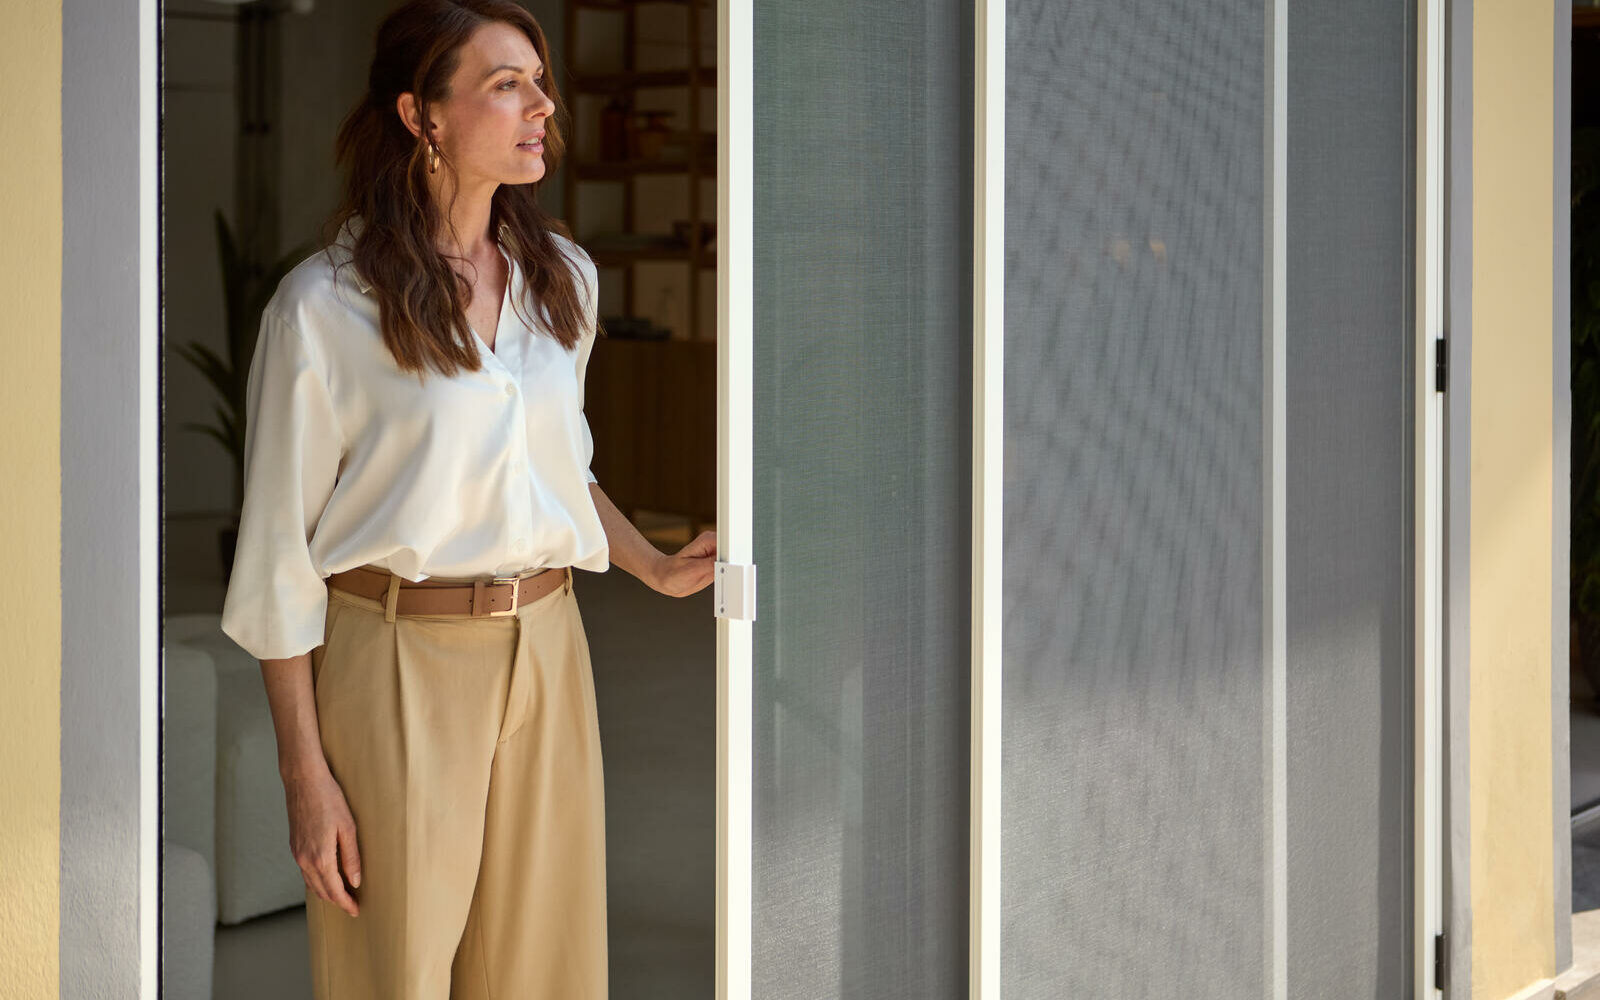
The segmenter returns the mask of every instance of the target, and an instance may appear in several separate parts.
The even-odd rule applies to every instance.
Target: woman
[[[659,552],[618,512],[588,470],[594,445],[581,409],[585,370],[597,331],[596,267],[537,202],[538,185],[562,155],[562,111],[540,26],[511,0],[416,0],[391,13],[380,26],[366,95],[343,123],[336,148],[345,177],[343,203],[329,222],[330,246],[289,272],[265,308],[249,379],[245,490],[236,555],[223,611],[223,631],[262,661],[288,807],[292,851],[306,881],[309,944],[316,997],[342,1000],[428,998],[605,998],[607,985],[602,767],[588,646],[571,584],[573,567],[603,572],[613,562],[664,595],[691,595],[711,582],[716,536],[707,531],[672,556]]]

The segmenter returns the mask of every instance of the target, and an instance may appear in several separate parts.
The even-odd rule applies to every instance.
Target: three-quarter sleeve
[[[588,286],[585,302],[585,332],[576,349],[576,380],[579,410],[579,421],[582,443],[582,457],[587,483],[596,483],[597,479],[592,471],[594,444],[592,435],[584,409],[587,364],[597,336],[597,317],[598,279],[597,270],[591,262],[586,261],[582,271]]]
[[[287,658],[307,652],[323,642],[327,598],[326,585],[311,556],[310,541],[337,480],[343,442],[328,382],[319,358],[296,327],[270,307],[264,313],[247,381],[244,457],[244,488],[236,550],[221,617],[221,629],[257,659]]]

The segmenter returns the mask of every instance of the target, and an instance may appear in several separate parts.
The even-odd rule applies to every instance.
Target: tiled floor
[[[608,907],[610,915],[611,997],[615,1000],[700,1000],[713,994],[715,849],[715,629],[710,588],[680,600],[659,595],[615,566],[604,574],[578,572],[575,585],[594,663],[607,791]],[[298,1000],[310,997],[303,907],[297,907],[218,931],[215,982],[217,1000]],[[168,591],[196,610],[219,599],[204,579]],[[669,552],[689,539],[665,525],[655,541]]]

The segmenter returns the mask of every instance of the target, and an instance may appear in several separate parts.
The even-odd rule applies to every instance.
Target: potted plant
[[[206,378],[217,395],[214,423],[188,422],[183,427],[217,439],[231,457],[233,468],[233,494],[232,517],[219,533],[219,547],[225,578],[231,571],[243,494],[246,386],[263,309],[286,273],[316,249],[310,240],[296,246],[263,271],[244,258],[220,209],[214,215],[224,295],[226,322],[226,357],[198,339],[178,347],[178,352]]]

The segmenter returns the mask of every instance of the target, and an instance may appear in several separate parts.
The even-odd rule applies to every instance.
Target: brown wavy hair
[[[450,378],[460,370],[479,371],[482,361],[464,312],[473,289],[434,245],[446,222],[446,211],[434,202],[427,182],[426,137],[411,134],[395,109],[403,92],[416,94],[420,121],[428,122],[431,105],[447,100],[462,46],[480,25],[502,21],[525,33],[546,69],[543,90],[556,108],[545,124],[545,176],[532,184],[500,185],[491,197],[490,233],[508,232],[505,247],[523,269],[529,308],[546,307],[548,328],[565,349],[572,349],[584,333],[585,311],[578,264],[561,251],[552,233],[571,240],[569,228],[538,205],[538,191],[564,157],[567,110],[555,81],[546,36],[534,17],[512,0],[411,0],[386,15],[377,31],[366,93],[340,124],[334,156],[343,173],[341,202],[322,228],[323,244],[334,243],[345,224],[358,216],[350,259],[379,301],[382,338],[399,366],[420,376],[430,367]]]

